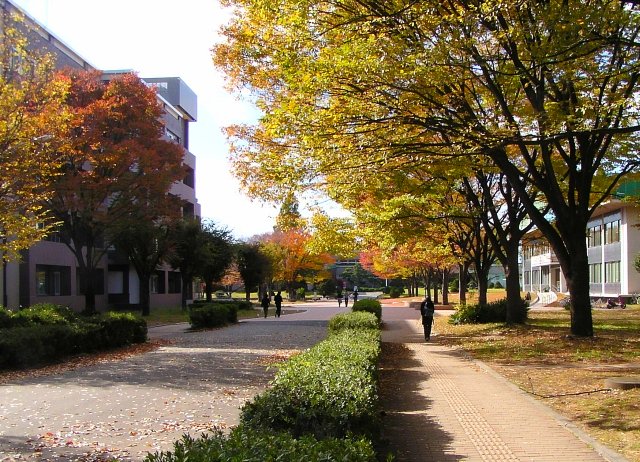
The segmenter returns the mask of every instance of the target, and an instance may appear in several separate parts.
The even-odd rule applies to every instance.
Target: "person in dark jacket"
[[[281,313],[282,303],[283,299],[281,295],[281,291],[278,291],[274,298],[274,301],[276,309],[275,313],[275,317],[280,317]]]
[[[261,301],[261,305],[263,309],[264,314],[264,318],[266,318],[268,314],[268,309],[270,304],[270,300],[269,296],[267,292],[266,291]]]
[[[431,329],[433,324],[434,313],[435,309],[433,302],[428,295],[421,304],[420,308],[423,327],[424,327],[425,342],[430,340]]]

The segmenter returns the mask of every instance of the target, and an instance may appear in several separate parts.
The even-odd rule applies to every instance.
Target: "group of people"
[[[433,302],[429,296],[426,296],[420,306],[420,310],[424,333],[425,341],[429,341],[434,318],[435,306]],[[274,297],[274,303],[276,308],[275,317],[280,317],[283,299],[280,291],[278,291]],[[264,317],[267,318],[269,306],[271,301],[268,293],[266,291],[261,300],[261,305],[263,309]],[[337,299],[340,307],[344,299],[345,307],[348,307],[349,296],[348,292],[345,292],[344,297],[339,293]],[[353,299],[355,303],[358,298],[358,291],[353,291]]]
[[[274,302],[276,309],[275,313],[275,317],[280,317],[281,315],[282,303],[283,299],[280,291],[278,291],[274,297]],[[265,292],[261,300],[261,305],[263,309],[264,318],[267,318],[268,314],[268,310],[271,302],[270,298],[267,292]]]

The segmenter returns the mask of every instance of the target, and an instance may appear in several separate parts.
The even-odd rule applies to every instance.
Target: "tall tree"
[[[231,264],[233,260],[233,242],[231,234],[227,229],[218,226],[211,221],[203,222],[202,228],[204,240],[204,244],[200,251],[201,265],[199,269],[198,274],[205,283],[205,292],[207,301],[211,301],[214,283],[220,281]]]
[[[115,231],[112,241],[116,248],[126,254],[129,261],[135,269],[139,282],[139,302],[142,316],[149,316],[151,307],[150,298],[150,282],[152,276],[159,266],[169,255],[173,246],[170,236],[171,236],[172,220],[165,217],[153,221],[149,220],[130,219],[123,222],[121,227]]]
[[[266,277],[270,272],[270,261],[267,255],[262,252],[259,243],[242,243],[238,246],[236,258],[239,272],[244,284],[246,297],[246,301],[250,301],[250,295],[253,290],[257,290],[260,284],[264,282]]]
[[[104,82],[99,72],[70,71],[67,75],[70,85],[67,103],[73,114],[71,125],[65,147],[57,153],[61,168],[55,182],[55,193],[43,203],[59,223],[67,244],[77,259],[81,285],[85,296],[85,312],[95,312],[96,270],[109,246],[109,241],[123,222],[133,215],[142,220],[154,220],[158,211],[151,205],[156,198],[166,195],[173,183],[182,179],[184,172],[182,165],[183,149],[177,144],[161,139],[164,129],[160,117],[162,113],[154,90],[150,89],[135,74],[125,74]]]
[[[282,0],[268,5],[260,0],[228,0],[241,7],[224,33],[229,40],[216,48],[216,63],[228,73],[232,84],[252,91],[265,115],[256,127],[232,127],[229,134],[242,142],[235,145],[234,159],[242,181],[258,183],[268,196],[276,194],[288,169],[287,181],[304,187],[346,182],[346,170],[355,189],[373,165],[392,166],[400,157],[431,163],[453,155],[485,157],[504,174],[533,222],[549,241],[562,268],[571,296],[571,333],[578,336],[593,336],[589,294],[586,225],[595,208],[607,198],[624,176],[640,168],[638,153],[638,34],[640,30],[640,6],[636,2],[511,0],[442,2],[438,0],[385,2],[338,0],[330,3]],[[540,209],[541,200],[548,205],[550,214]]]
[[[59,149],[69,116],[64,103],[68,85],[66,80],[55,75],[53,57],[38,51],[29,50],[24,32],[26,27],[21,18],[2,9],[0,37],[0,254],[4,261],[19,259],[19,251],[32,245],[44,237],[55,224],[41,202],[52,195],[52,183],[59,165],[53,154]]]
[[[178,222],[171,232],[171,238],[174,244],[173,250],[168,258],[168,263],[174,268],[180,270],[181,284],[181,306],[183,310],[187,310],[187,301],[190,294],[190,289],[194,279],[199,273],[204,264],[204,250],[207,244],[207,237],[199,220],[195,219],[183,219]]]

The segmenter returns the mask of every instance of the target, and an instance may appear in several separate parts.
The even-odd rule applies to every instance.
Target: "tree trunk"
[[[245,298],[247,302],[250,302],[250,296],[251,292],[250,289],[246,288],[245,289]]]
[[[443,305],[448,305],[449,303],[448,297],[449,291],[448,284],[449,286],[449,278],[450,272],[448,269],[443,271],[443,275],[442,296],[442,301]]]
[[[207,302],[211,302],[212,301],[213,283],[210,281],[205,281],[205,293],[206,297],[205,297]]]
[[[150,275],[142,275],[138,274],[139,282],[139,295],[141,311],[142,316],[150,316]]]
[[[506,260],[504,268],[506,279],[506,295],[507,299],[506,316],[506,324],[524,323],[525,319],[521,312],[523,308],[523,304],[520,292],[520,278],[518,256],[519,241],[512,241],[507,243],[504,249]]]
[[[187,311],[187,288],[190,282],[190,278],[186,277],[184,275],[181,278],[182,287],[181,288],[181,307],[183,311]]]
[[[569,262],[560,262],[565,276],[570,296],[571,328],[571,334],[580,337],[592,337],[594,333],[593,328],[593,323],[590,297],[589,292],[589,272],[585,238],[581,240],[585,248],[583,252],[578,249],[574,248],[572,253],[572,257]],[[575,247],[579,247],[580,243],[574,242]]]
[[[459,305],[466,305],[467,301],[466,295],[467,293],[467,286],[468,280],[467,275],[469,263],[465,262],[466,263],[459,264]]]

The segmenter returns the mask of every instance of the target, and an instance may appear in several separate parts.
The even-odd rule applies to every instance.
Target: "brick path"
[[[390,442],[391,449],[395,449],[399,462],[458,461],[499,461],[580,462],[625,461],[623,457],[597,443],[549,408],[520,390],[482,363],[468,359],[451,349],[437,344],[437,332],[430,343],[425,343],[415,309],[394,308],[383,312],[386,328],[383,332],[383,341],[387,342],[382,364],[382,399],[385,412],[385,436]]]

